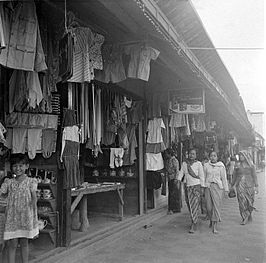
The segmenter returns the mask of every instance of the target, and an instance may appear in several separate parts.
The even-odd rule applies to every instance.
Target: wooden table
[[[126,186],[123,184],[105,184],[97,185],[96,183],[95,186],[90,186],[86,188],[77,189],[71,191],[71,196],[75,198],[71,205],[71,215],[75,210],[75,209],[79,203],[81,204],[80,209],[81,225],[80,229],[83,233],[84,232],[88,229],[89,225],[88,217],[87,216],[87,198],[89,194],[101,193],[102,192],[116,191],[118,195],[119,199],[119,216],[122,221],[123,217],[123,208],[124,204],[123,195],[123,190]]]

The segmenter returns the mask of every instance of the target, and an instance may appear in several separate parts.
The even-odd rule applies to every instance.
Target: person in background
[[[26,172],[29,167],[28,159],[26,155],[22,154],[14,154],[10,160],[10,164],[13,175],[13,179],[5,179],[0,189],[0,195],[7,195],[6,220],[4,232],[4,240],[8,242],[8,255],[9,263],[15,263],[16,249],[19,241],[20,246],[22,263],[28,263],[28,239],[32,239],[39,234],[37,214],[37,197],[36,199],[37,181],[35,178],[29,178],[26,174]]]
[[[165,151],[166,163],[166,171],[168,178],[168,187],[169,191],[168,198],[168,214],[176,213],[181,211],[181,191],[180,182],[177,181],[178,176],[179,172],[179,163],[172,149],[168,149]]]
[[[252,159],[249,155],[248,152],[243,150],[239,152],[239,164],[235,166],[232,183],[231,188],[235,187],[236,189],[239,206],[240,214],[242,218],[241,225],[245,225],[248,221],[252,221],[252,213],[255,208],[253,207],[254,201],[255,193],[258,193],[258,182],[255,167],[253,163]]]
[[[204,189],[204,176],[203,167],[200,161],[195,160],[197,156],[195,148],[189,151],[189,159],[182,163],[182,166],[178,177],[178,181],[181,181],[184,176],[185,189],[185,193],[186,201],[191,218],[191,225],[189,233],[194,233],[196,229],[196,225],[199,217],[201,201],[201,194]]]
[[[223,195],[228,196],[228,184],[226,174],[226,170],[224,164],[218,160],[217,153],[214,151],[210,153],[210,161],[204,165],[205,183],[205,195],[206,205],[208,217],[210,220],[210,228],[212,228],[213,233],[216,234],[218,233],[217,226],[218,222],[221,222],[221,210],[220,212],[222,201]]]
[[[235,166],[236,162],[236,159],[234,157],[230,157],[230,160],[228,165],[227,174],[227,178],[228,182],[231,186],[232,183],[232,180]]]

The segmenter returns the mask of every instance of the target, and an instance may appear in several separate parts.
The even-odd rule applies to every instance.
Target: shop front
[[[0,176],[12,177],[9,164],[9,155],[22,153],[28,156],[30,164],[27,174],[38,181],[37,198],[38,217],[40,225],[40,236],[30,242],[30,259],[37,261],[40,255],[44,255],[57,247],[69,247],[82,241],[116,228],[120,225],[159,207],[165,206],[167,202],[167,182],[165,174],[165,160],[164,151],[169,148],[173,149],[180,164],[187,156],[189,149],[195,146],[198,150],[198,159],[203,162],[209,152],[215,150],[224,161],[236,152],[236,141],[231,131],[235,119],[231,116],[227,119],[221,117],[228,113],[218,92],[201,80],[188,63],[173,46],[169,38],[165,41],[165,31],[157,24],[151,23],[145,10],[140,8],[140,1],[109,2],[100,0],[91,2],[52,1],[0,2],[0,131],[1,160],[0,165]],[[126,14],[136,15],[137,19]],[[217,111],[216,103],[221,106]]]

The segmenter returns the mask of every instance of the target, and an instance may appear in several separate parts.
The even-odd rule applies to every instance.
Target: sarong
[[[178,183],[173,179],[171,180],[169,180],[168,185],[169,192],[168,197],[168,210],[170,211],[177,212],[181,212],[181,206],[182,202],[181,195],[181,186],[180,184],[178,188]]]
[[[241,179],[239,183],[236,188],[237,192],[237,198],[238,198],[240,214],[243,220],[250,215],[255,208],[253,207],[254,201],[255,192],[254,187],[249,187],[246,183],[244,179]]]
[[[218,185],[215,183],[211,183],[210,188],[206,188],[205,191],[205,196],[207,212],[208,216],[211,221],[217,222],[221,222],[221,216],[220,212],[222,201],[223,193],[223,189],[220,189]]]
[[[199,185],[195,185],[193,186],[185,187],[185,193],[186,201],[190,214],[192,222],[192,223],[196,224],[197,223],[200,212],[201,200],[201,186]]]

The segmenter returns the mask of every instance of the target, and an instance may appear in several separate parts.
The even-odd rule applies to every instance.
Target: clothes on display
[[[28,129],[27,132],[27,147],[28,155],[31,160],[35,158],[36,156],[37,150],[40,150],[42,146],[42,129]]]
[[[6,140],[4,135],[7,131],[3,124],[0,122],[0,143],[4,143],[2,144],[6,145]]]
[[[42,44],[37,16],[34,1],[24,1],[22,2],[18,2],[12,6],[12,10],[4,8],[5,16],[9,16],[5,21],[5,30],[7,30],[7,36],[5,39],[5,48],[1,50],[0,59],[0,64],[6,67],[21,70],[30,71],[34,71],[38,72],[47,70],[47,66],[45,61],[45,57],[43,49]]]
[[[103,61],[103,71],[97,71],[95,77],[96,79],[105,83],[117,83],[122,81],[126,79],[125,69],[123,63],[122,58],[123,50],[121,46],[117,45],[104,45],[102,49]]]
[[[152,153],[146,153],[146,170],[149,171],[158,171],[163,169],[164,167],[164,162],[162,157],[162,153],[156,153],[158,154]]]
[[[162,177],[160,173],[161,172],[157,172],[147,171],[146,175],[146,179],[147,189],[154,190],[156,190],[160,188],[162,184]]]
[[[130,56],[130,60],[128,68],[127,76],[130,78],[135,78],[147,81],[149,80],[150,72],[150,61],[152,60],[156,60],[158,57],[160,53],[159,51],[151,47],[142,44],[138,44],[136,45],[130,45],[125,47],[125,53]]]
[[[129,147],[126,149],[124,154],[123,161],[124,165],[130,165],[134,164],[135,160],[137,159],[136,152],[136,147],[138,146],[135,132],[136,126],[133,124],[127,124],[127,128],[126,130],[129,143]]]
[[[77,120],[75,111],[70,109],[65,109],[63,119],[64,128],[62,136],[61,156],[60,159],[64,166],[66,174],[66,177],[64,177],[64,188],[74,188],[80,186],[82,182],[81,183],[79,164],[80,141],[80,137],[79,128],[77,125]]]
[[[110,168],[120,167],[123,166],[123,162],[124,150],[123,148],[111,148],[110,151]]]

